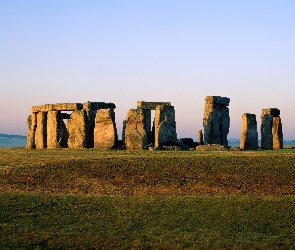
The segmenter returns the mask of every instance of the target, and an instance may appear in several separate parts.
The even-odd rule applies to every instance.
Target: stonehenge
[[[203,122],[204,130],[204,145],[211,144],[217,144],[222,145],[226,147],[228,146],[227,136],[229,132],[230,122],[229,111],[228,107],[230,100],[230,98],[218,96],[206,96],[205,101],[205,105]]]
[[[283,140],[282,125],[280,115],[280,110],[276,108],[269,108],[267,109],[262,109],[261,120],[261,149],[267,150],[276,149],[282,149],[283,147]]]
[[[258,138],[257,125],[256,116],[255,114],[245,113],[242,116],[242,125],[240,139],[240,149],[247,150],[256,150],[258,147]]]
[[[86,103],[69,103],[47,104],[32,107],[32,112],[27,120],[28,128],[27,143],[26,147],[30,149],[39,148],[87,148],[96,147],[102,149],[109,149],[115,147],[118,141],[115,120],[115,114],[114,110],[116,107],[114,103],[96,102],[88,102]],[[63,113],[64,111],[71,112],[71,114]],[[63,122],[67,119],[67,123]]]
[[[229,149],[227,137],[230,125],[229,108],[230,98],[218,96],[206,96],[203,123],[204,130],[197,130],[198,143],[191,138],[177,138],[175,115],[175,109],[170,102],[152,102],[138,101],[135,109],[128,110],[126,118],[123,122],[122,137],[122,141],[119,141],[117,131],[115,119],[115,104],[102,102],[68,103],[46,104],[32,107],[31,113],[27,119],[28,130],[26,147],[29,149],[58,148],[95,148],[103,150],[107,150],[117,148],[131,150],[157,150],[167,148],[192,149],[199,145],[198,150],[212,150]],[[280,110],[276,108],[270,108],[266,109],[262,109],[261,120],[261,150],[283,149],[283,141],[282,124],[280,116]],[[256,114],[244,113],[242,116],[242,122],[240,138],[240,147],[235,149],[244,150],[258,150],[258,138]],[[154,118],[152,121],[152,109],[154,112]]]
[[[153,102],[137,101],[137,109],[130,109],[127,114],[125,122],[125,127],[123,132],[124,136],[124,141],[127,149],[132,150],[144,149],[148,149],[148,145],[152,144],[156,147],[161,146],[171,146],[176,145],[177,139],[175,116],[175,111],[173,107],[170,102]],[[155,110],[155,117],[153,122],[153,126],[151,126],[151,110]]]

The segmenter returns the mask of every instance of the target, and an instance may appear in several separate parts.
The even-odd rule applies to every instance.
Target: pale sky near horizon
[[[152,101],[170,101],[175,108],[178,137],[190,137],[196,139],[198,130],[203,129],[202,124],[205,96],[210,95],[226,96],[231,99],[229,107],[231,120],[230,132],[227,138],[240,138],[241,119],[242,113],[255,113],[258,121],[258,131],[260,131],[260,115],[263,108],[280,108],[283,127],[284,139],[295,139],[295,97],[295,1],[287,0],[276,1],[272,0],[204,0],[200,1],[150,0],[145,1],[125,0],[86,0],[0,0],[0,127],[0,133],[27,135],[26,119],[31,110],[31,106],[49,103],[85,102],[89,101],[112,102],[116,104],[116,122],[120,139],[123,121],[129,108],[136,108],[137,100]]]

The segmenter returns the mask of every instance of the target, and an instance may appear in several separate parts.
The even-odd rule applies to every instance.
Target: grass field
[[[295,249],[295,149],[287,149],[276,151],[238,151],[230,152],[166,151],[100,151],[93,149],[72,150],[68,149],[44,150],[18,149],[0,149],[0,249],[54,249],[58,248],[97,249],[181,249],[185,248],[198,249]]]

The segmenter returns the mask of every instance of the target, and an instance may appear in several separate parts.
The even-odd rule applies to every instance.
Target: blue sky
[[[26,119],[30,112],[31,106],[48,103],[97,101],[114,102],[116,106],[116,122],[120,138],[122,123],[126,116],[128,109],[135,108],[137,100],[152,101],[169,101],[175,106],[178,137],[188,137],[197,138],[197,131],[202,128],[205,95],[219,95],[231,98],[230,109],[231,125],[229,138],[236,138],[240,137],[241,117],[243,113],[256,113],[259,131],[261,109],[274,107],[281,109],[284,139],[295,139],[295,119],[293,107],[295,107],[295,1],[282,0],[278,1],[251,0],[245,1],[216,0],[196,1],[182,0],[117,1],[37,0],[0,0],[0,126],[0,133],[25,135],[27,130]]]

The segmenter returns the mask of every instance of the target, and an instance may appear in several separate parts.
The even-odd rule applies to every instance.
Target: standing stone
[[[258,139],[257,126],[256,115],[254,114],[244,113],[242,116],[242,125],[240,139],[240,149],[249,150],[257,150],[258,146]]]
[[[36,148],[35,141],[35,135],[37,123],[37,115],[36,113],[32,113],[32,114],[28,116],[27,121],[28,128],[27,139],[26,148],[29,149],[34,149]]]
[[[38,112],[37,115],[37,124],[35,136],[35,142],[36,148],[46,148],[47,146],[47,112]]]
[[[125,145],[125,134],[126,124],[126,120],[123,121],[122,132],[122,144]]]
[[[94,137],[94,147],[99,149],[103,149],[105,150],[114,148],[117,144],[118,141],[115,120],[115,113],[113,109],[101,109],[97,111],[95,120]]]
[[[204,144],[217,144],[224,145],[226,148],[228,145],[227,136],[229,132],[230,123],[229,110],[227,106],[229,105],[230,99],[226,97],[216,96],[206,96],[205,101],[204,117],[203,121],[204,131]]]
[[[198,130],[198,139],[199,145],[204,145],[203,137],[203,133],[202,130]]]
[[[145,116],[145,114],[142,109],[130,109],[127,114],[126,121],[125,135],[125,139],[126,149],[131,150],[138,150],[147,149],[148,147],[147,134],[145,128],[146,121]]]
[[[273,123],[272,127],[273,141],[273,149],[282,149],[283,147],[283,139],[282,126],[281,119],[280,117],[276,117],[274,116],[272,121]]]
[[[71,148],[85,148],[87,143],[87,115],[86,110],[75,110],[77,111],[73,111],[67,123],[68,139],[68,147]]]
[[[177,145],[177,137],[176,128],[175,115],[175,111],[173,106],[169,106],[159,105],[156,107],[155,116],[155,146],[168,146]]]
[[[89,109],[85,109],[86,113],[86,147],[89,148],[93,148],[94,146],[94,133],[95,121],[97,110]],[[85,107],[85,104],[84,105]]]
[[[67,147],[67,133],[65,124],[62,118],[62,115],[60,111],[48,111],[47,118],[47,148],[56,148]]]
[[[277,149],[282,149],[283,147],[283,140],[282,125],[280,115],[280,110],[276,108],[271,108],[267,109],[263,109],[262,111],[261,118],[261,148],[266,150]]]
[[[145,128],[147,135],[148,144],[151,144],[153,141],[152,134],[151,119],[151,110],[143,110],[145,117]]]
[[[262,114],[261,117],[261,149],[266,150],[272,150],[273,148],[273,143],[272,124],[272,115],[266,114],[267,115]]]

